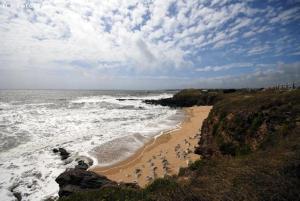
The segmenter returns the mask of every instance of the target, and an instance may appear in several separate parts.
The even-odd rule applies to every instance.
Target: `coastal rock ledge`
[[[73,193],[78,192],[95,189],[100,189],[101,187],[110,186],[117,186],[118,184],[108,179],[107,177],[99,175],[93,172],[87,171],[83,169],[77,168],[70,168],[72,169],[68,169],[57,177],[55,181],[59,184],[59,193],[58,193],[60,197],[65,196],[67,196]]]

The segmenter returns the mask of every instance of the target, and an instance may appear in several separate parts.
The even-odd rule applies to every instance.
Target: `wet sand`
[[[194,152],[194,148],[198,143],[200,135],[200,130],[203,120],[206,119],[212,107],[210,106],[197,106],[184,109],[186,115],[185,119],[181,125],[181,128],[173,131],[165,133],[147,143],[144,147],[140,149],[133,155],[125,160],[111,166],[103,167],[96,167],[90,170],[99,174],[107,176],[110,179],[119,182],[137,182],[142,187],[143,187],[156,178],[163,177],[166,175],[171,175],[178,174],[180,167],[187,167],[192,162],[200,158],[200,156],[193,153]]]

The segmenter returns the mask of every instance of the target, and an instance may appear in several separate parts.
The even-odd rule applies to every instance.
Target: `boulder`
[[[21,201],[22,200],[22,196],[20,192],[13,192],[13,194],[17,201]]]
[[[68,153],[64,148],[59,148],[58,150],[60,154],[62,160],[63,160],[67,159],[70,155],[69,151]]]
[[[89,166],[89,165],[84,162],[83,160],[79,160],[78,163],[79,164],[75,166],[75,169],[80,169],[87,170]]]
[[[99,189],[104,186],[109,185],[118,185],[117,183],[110,180],[107,177],[99,175],[93,172],[87,171],[83,169],[77,168],[71,168],[73,169],[68,169],[57,177],[55,181],[59,184],[59,195],[60,197],[65,196],[67,196],[73,193],[82,191],[87,190],[95,189]]]
[[[56,148],[52,149],[53,153],[58,153],[60,151]]]
[[[69,158],[70,154],[71,153],[67,152],[64,148],[54,148],[53,150],[52,148],[53,153],[59,153],[61,157],[62,160],[66,160],[65,159]]]
[[[89,166],[89,167],[93,165],[93,161],[90,157],[84,156],[80,156],[76,158],[76,160],[78,163],[79,165],[79,161],[82,161]]]

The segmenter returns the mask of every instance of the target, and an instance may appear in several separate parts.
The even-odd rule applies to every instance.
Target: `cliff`
[[[115,185],[104,188],[83,191],[59,199],[63,201],[72,200],[72,201],[81,200],[98,201],[103,200],[119,200],[196,201],[212,201],[243,200],[247,201],[276,200],[300,200],[300,104],[300,90],[292,91],[255,91],[251,92],[241,91],[230,93],[219,92],[215,95],[219,99],[214,103],[214,107],[202,127],[202,134],[196,152],[204,157],[187,168],[181,169],[179,175],[156,180],[144,189],[134,188],[124,185]],[[189,101],[181,97],[180,101],[186,105]],[[199,94],[198,98],[203,99]],[[174,106],[173,102],[170,106]]]
[[[189,107],[197,105],[197,106],[204,105],[212,105],[214,104],[221,99],[222,99],[222,94],[224,94],[220,91],[205,91],[198,89],[186,89],[177,93],[171,98],[162,99],[156,100],[146,100],[144,101],[145,103],[159,105],[173,107]]]
[[[299,91],[274,91],[250,93],[232,94],[228,96],[221,101],[215,104],[209,116],[204,122],[202,128],[202,137],[199,142],[199,146],[196,152],[201,155],[208,157],[221,154],[235,156],[248,154],[257,150],[270,146],[289,134],[296,126],[299,115],[299,104],[300,96]]]

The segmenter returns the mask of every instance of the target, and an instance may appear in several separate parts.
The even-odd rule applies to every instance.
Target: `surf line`
[[[98,172],[104,173],[109,171],[115,169],[121,168],[130,164],[136,161],[142,157],[142,156],[145,152],[148,147],[150,147],[155,144],[156,141],[160,136],[175,132],[176,131],[181,129],[182,127],[183,122],[179,122],[181,123],[177,124],[175,128],[167,131],[161,131],[160,134],[159,134],[155,136],[153,142],[150,144],[143,147],[143,149],[139,155],[137,156],[132,160],[131,160],[124,164],[118,166],[112,167],[108,169],[101,171]],[[126,161],[126,159],[123,160]],[[90,171],[90,168],[89,169]]]

